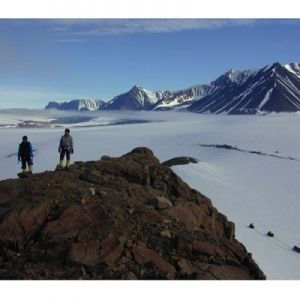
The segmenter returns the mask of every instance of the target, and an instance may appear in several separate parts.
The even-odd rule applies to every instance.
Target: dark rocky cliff
[[[170,168],[162,165],[148,148],[136,148],[131,152],[119,158],[102,157],[100,161],[82,162],[74,164],[69,171],[51,171],[33,175],[29,178],[0,181],[0,279],[266,279],[243,245],[236,240],[234,234],[234,224],[214,208],[209,199],[183,182]]]

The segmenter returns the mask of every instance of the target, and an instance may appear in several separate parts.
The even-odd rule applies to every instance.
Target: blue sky
[[[237,70],[259,68],[277,61],[281,63],[300,62],[300,20],[279,20],[217,19],[149,19],[145,20],[129,19],[82,19],[78,20],[54,19],[35,20],[29,19],[1,19],[0,24],[0,108],[15,107],[42,108],[51,100],[68,100],[78,98],[94,98],[108,100],[121,93],[128,91],[133,85],[137,84],[151,90],[174,90],[188,87],[198,83],[206,83],[232,68]]]

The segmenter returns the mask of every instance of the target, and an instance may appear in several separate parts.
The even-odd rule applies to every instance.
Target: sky
[[[300,19],[0,19],[0,108],[22,107],[29,108],[42,108],[50,101],[78,99],[83,98],[109,100],[117,95],[129,91],[135,84],[150,90],[176,90],[190,87],[195,84],[207,83],[231,69],[240,70],[260,68],[278,61],[283,64],[300,61]]]

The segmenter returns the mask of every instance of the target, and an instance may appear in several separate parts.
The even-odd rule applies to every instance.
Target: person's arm
[[[73,138],[70,136],[71,152],[73,153],[74,151]]]
[[[58,152],[60,153],[62,149],[62,138],[61,138],[59,143]]]
[[[33,151],[31,143],[29,143],[29,156],[32,157],[33,157]]]
[[[21,159],[21,146],[19,143],[18,152],[18,161],[22,160]]]

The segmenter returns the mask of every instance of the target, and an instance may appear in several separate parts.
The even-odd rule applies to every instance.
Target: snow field
[[[211,198],[214,206],[236,224],[236,238],[243,243],[269,279],[300,279],[300,255],[290,249],[295,245],[300,246],[299,230],[300,226],[300,203],[299,199],[300,191],[299,179],[300,171],[300,161],[282,159],[224,149],[201,147],[200,144],[226,144],[248,150],[260,151],[271,154],[295,157],[300,160],[300,142],[299,138],[300,122],[300,114],[285,114],[262,116],[240,116],[206,115],[178,112],[129,112],[125,113],[100,113],[92,120],[86,123],[91,125],[104,124],[107,120],[126,119],[138,119],[151,121],[151,123],[92,127],[72,128],[72,124],[63,125],[70,127],[76,149],[72,160],[98,160],[102,155],[117,156],[123,155],[136,147],[144,146],[152,149],[155,155],[162,161],[178,156],[189,156],[199,159],[201,163],[173,167],[174,171],[192,187]],[[0,179],[15,178],[20,169],[15,153],[23,135],[27,135],[37,151],[34,158],[34,172],[54,169],[59,160],[58,149],[59,140],[63,132],[63,128],[23,129],[14,128],[8,129],[1,128],[0,133],[2,141],[0,151]],[[1,120],[11,120],[14,116],[1,115]],[[275,234],[273,238],[267,237],[266,233],[270,230]],[[247,228],[250,223],[254,223],[255,229]]]

